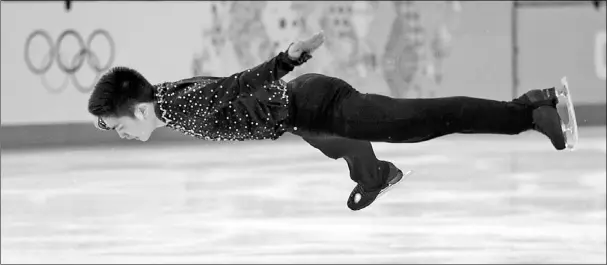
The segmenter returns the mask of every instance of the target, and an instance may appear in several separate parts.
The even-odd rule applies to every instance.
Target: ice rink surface
[[[556,152],[545,137],[532,132],[516,136],[457,135],[417,144],[374,144],[378,158],[391,161],[404,170],[413,169],[415,173],[368,208],[354,213],[346,207],[346,198],[355,184],[349,178],[345,161],[328,159],[301,140],[286,140],[242,143],[149,145],[120,147],[2,151],[1,204],[1,263],[352,263],[606,263],[606,177],[605,128],[581,128],[579,148],[573,152]]]

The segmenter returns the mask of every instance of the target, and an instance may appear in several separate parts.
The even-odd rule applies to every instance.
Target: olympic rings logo
[[[107,70],[112,66],[115,55],[115,44],[110,34],[106,30],[98,29],[92,32],[85,41],[83,37],[76,31],[72,29],[68,29],[63,32],[54,43],[49,33],[44,30],[36,30],[29,35],[25,44],[24,56],[27,66],[32,73],[42,76],[43,85],[51,92],[55,93],[60,92],[67,87],[68,76],[70,77],[76,89],[84,93],[90,92],[103,72]],[[49,48],[44,58],[42,65],[36,67],[32,62],[30,54],[31,43],[37,37],[42,37],[47,43]],[[102,37],[106,39],[110,48],[109,57],[106,62],[102,65],[96,53],[91,50],[91,43],[98,37]],[[51,87],[48,83],[45,75],[52,66],[54,61],[56,61],[58,68],[63,72],[67,74],[62,85],[58,87]],[[75,38],[79,47],[75,56],[67,64],[60,51],[64,40],[69,36]],[[83,86],[75,74],[84,66],[85,60],[90,68],[95,72],[95,78],[92,84],[87,86]]]

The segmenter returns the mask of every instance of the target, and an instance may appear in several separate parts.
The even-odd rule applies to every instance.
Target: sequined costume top
[[[289,99],[287,93],[287,83],[280,79],[297,67],[312,57],[307,53],[303,53],[298,60],[291,59],[286,52],[280,52],[277,56],[253,68],[232,75],[228,77],[195,77],[174,82],[167,82],[156,85],[156,109],[161,119],[165,122],[167,127],[201,139],[217,141],[236,141],[270,139],[274,140],[281,136],[287,129],[286,121],[289,115]]]

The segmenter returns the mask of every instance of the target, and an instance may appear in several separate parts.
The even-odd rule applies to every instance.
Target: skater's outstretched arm
[[[271,82],[279,80],[293,70],[295,66],[301,65],[311,58],[311,53],[323,44],[324,40],[324,35],[322,32],[316,34],[308,39],[296,42],[291,44],[286,51],[281,52],[276,56],[269,60],[257,66],[233,75],[231,77],[238,80],[240,86],[246,86],[258,88],[268,82]]]

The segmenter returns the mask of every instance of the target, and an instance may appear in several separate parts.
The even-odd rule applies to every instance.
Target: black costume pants
[[[375,155],[370,142],[412,143],[425,141],[442,136],[455,133],[518,134],[532,128],[532,114],[533,108],[518,101],[499,101],[467,97],[458,97],[407,99],[392,98],[381,95],[360,93],[343,80],[319,74],[305,74],[290,81],[288,85],[290,101],[290,118],[289,122],[290,132],[300,136],[307,142],[332,159],[344,158],[348,162],[351,178],[370,189],[381,186],[383,176],[379,176],[379,161]]]

